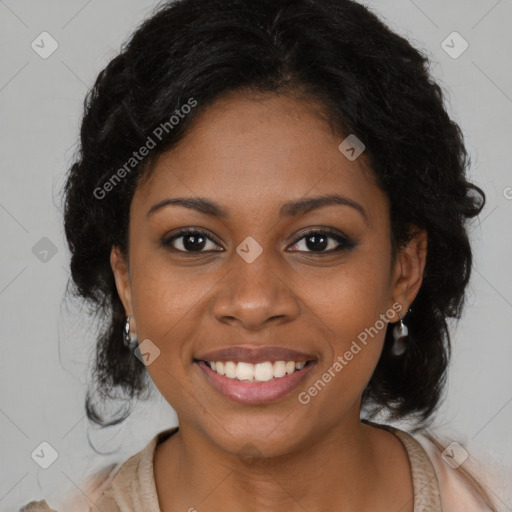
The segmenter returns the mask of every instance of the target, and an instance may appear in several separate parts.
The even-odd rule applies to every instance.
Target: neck
[[[162,512],[172,512],[176,510],[206,510],[214,512],[275,510],[282,506],[289,510],[319,512],[336,510],[343,512],[350,510],[389,510],[398,503],[399,508],[412,499],[412,484],[406,451],[400,441],[392,433],[360,423],[357,417],[357,421],[347,422],[315,436],[315,442],[302,445],[299,449],[278,456],[262,457],[257,450],[248,448],[242,457],[226,452],[188,424],[180,425],[179,431],[159,446],[155,454],[155,481]],[[396,471],[402,471],[402,480],[396,478]],[[401,512],[408,512],[406,506]],[[392,467],[397,468],[393,475]]]

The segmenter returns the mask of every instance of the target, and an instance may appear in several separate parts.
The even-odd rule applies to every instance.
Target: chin
[[[287,416],[282,414],[282,410],[276,410],[275,415],[263,414],[260,410],[254,418],[243,417],[227,422],[209,424],[207,428],[203,427],[204,435],[223,450],[244,460],[253,461],[262,458],[278,457],[298,451],[307,441],[309,433],[305,428],[304,421],[299,421],[292,419],[293,413],[287,420]]]

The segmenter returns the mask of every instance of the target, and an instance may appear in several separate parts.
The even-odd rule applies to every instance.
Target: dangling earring
[[[123,342],[125,346],[132,350],[137,346],[138,342],[136,334],[134,334],[130,333],[130,316],[127,316],[124,326]]]
[[[397,312],[400,319],[400,323],[394,327],[393,333],[394,343],[391,349],[392,354],[396,356],[400,356],[404,353],[406,349],[406,345],[404,341],[408,334],[408,327],[404,324],[403,319],[399,312]]]

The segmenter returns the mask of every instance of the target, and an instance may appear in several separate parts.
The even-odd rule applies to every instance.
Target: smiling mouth
[[[195,362],[202,362],[211,370],[219,375],[236,381],[247,382],[266,382],[278,380],[294,373],[300,372],[316,361],[313,360],[303,361],[286,361],[282,360],[276,361],[266,361],[258,363],[252,363],[241,361],[213,361],[195,360]]]
[[[247,405],[270,404],[288,396],[305,381],[318,362],[316,359],[299,362],[278,360],[274,361],[264,361],[253,363],[241,361],[225,361],[207,362],[202,359],[194,360],[196,366],[212,387],[219,393],[230,400]],[[223,371],[224,375],[219,374]]]

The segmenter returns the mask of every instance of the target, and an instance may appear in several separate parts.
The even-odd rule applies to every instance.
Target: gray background
[[[56,507],[61,494],[74,489],[86,473],[139,451],[159,430],[176,424],[175,414],[160,396],[140,405],[124,426],[101,431],[87,427],[83,404],[88,365],[93,351],[94,324],[83,311],[62,301],[68,273],[68,257],[63,234],[59,193],[76,145],[84,95],[98,73],[141,20],[150,13],[156,2],[149,0],[70,1],[0,0],[0,42],[2,47],[0,74],[0,153],[1,157],[0,222],[2,233],[0,277],[1,336],[2,348],[0,394],[0,510],[11,511],[30,500],[44,498]],[[435,431],[465,443],[471,456],[508,468],[508,482],[512,481],[512,439],[510,426],[512,422],[512,274],[508,268],[512,257],[512,181],[510,143],[512,139],[511,0],[452,0],[448,1],[376,0],[367,4],[384,18],[391,28],[409,39],[416,47],[424,49],[432,60],[432,72],[446,92],[449,112],[462,126],[472,161],[471,178],[486,191],[488,202],[478,221],[473,223],[471,234],[475,252],[475,266],[464,317],[453,329],[454,351],[446,399],[435,422]],[[43,440],[48,442],[58,451],[58,459],[47,469],[39,468],[30,455]],[[59,48],[44,60],[30,46],[43,30],[51,34]],[[441,47],[444,40],[456,30],[470,45],[458,58],[453,58]],[[497,492],[505,510],[512,510],[512,503],[505,488]],[[87,431],[97,448],[111,454],[105,456],[94,453],[87,444]],[[462,47],[455,39],[453,52]]]

